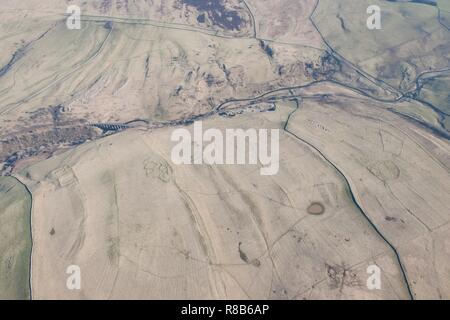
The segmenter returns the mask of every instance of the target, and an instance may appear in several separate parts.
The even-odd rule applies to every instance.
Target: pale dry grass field
[[[391,250],[375,232],[352,202],[342,178],[316,151],[283,131],[280,143],[281,157],[279,174],[273,177],[260,175],[258,166],[228,165],[219,166],[173,165],[171,159],[170,129],[163,128],[150,132],[134,130],[93,142],[30,167],[23,174],[29,177],[27,184],[31,186],[34,198],[33,223],[34,245],[33,256],[33,295],[34,299],[71,298],[105,299],[110,298],[204,299],[209,298],[248,299],[357,298],[407,298],[407,293],[396,261]],[[205,128],[282,128],[289,112],[293,111],[293,106],[281,105],[277,112],[237,116],[232,119],[217,117],[204,121]],[[82,291],[67,291],[65,270],[70,263],[80,265],[83,276]],[[376,263],[383,271],[383,291],[366,289],[366,267]],[[308,214],[307,209],[314,202],[320,202],[326,210],[320,215]]]
[[[429,132],[411,126],[407,121],[387,111],[388,105],[370,103],[361,97],[348,91],[338,90],[335,96],[325,100],[306,99],[300,111],[292,116],[289,127],[292,132],[319,149],[340,168],[354,189],[357,199],[375,224],[397,249],[404,262],[411,285],[416,298],[429,299],[449,298],[450,281],[447,276],[449,271],[450,247],[449,235],[450,207],[449,199],[450,189],[450,143],[437,138]],[[328,92],[329,87],[320,89]]]
[[[284,0],[280,1],[260,0],[245,0],[254,14],[256,30],[256,33],[260,38],[272,40],[276,42],[282,42],[319,48],[325,48],[320,35],[314,27],[309,19],[312,12],[316,4],[315,0],[294,1]]]
[[[0,190],[0,298],[72,299],[450,299],[450,245],[448,223],[450,219],[450,167],[448,79],[450,64],[446,6],[440,0],[437,6],[406,2],[331,0],[277,1],[259,0],[202,2],[194,0],[145,1],[105,0],[83,2],[47,0],[16,3],[0,0],[0,174]],[[184,128],[193,131],[193,121],[202,119],[204,128],[280,129],[279,172],[273,176],[260,175],[260,165],[175,165],[171,158],[173,129]],[[383,30],[368,31],[366,24],[368,4],[379,4],[383,13]],[[67,29],[67,5],[78,4],[82,10],[81,30]],[[66,284],[70,264],[81,267],[81,290],[69,290]],[[381,269],[381,290],[368,290],[368,267],[375,265]]]

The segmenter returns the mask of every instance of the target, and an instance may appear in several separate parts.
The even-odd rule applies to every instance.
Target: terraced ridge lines
[[[113,26],[107,30],[109,30],[106,36],[99,46],[97,50],[84,61],[65,74],[61,77],[59,77],[50,83],[46,86],[40,89],[19,101],[11,103],[3,107],[0,111],[0,115],[7,114],[21,105],[29,101],[37,96],[49,88],[56,85],[62,81],[66,79],[71,75],[79,70],[85,65],[86,65],[96,58],[103,50],[114,29]],[[45,33],[36,40],[38,40],[43,38],[54,26]]]
[[[52,26],[42,34],[35,39],[24,45],[20,48],[15,51],[12,56],[9,62],[1,68],[0,69],[0,77],[4,76],[10,70],[12,66],[20,60],[26,53],[26,52],[33,44],[41,39],[52,30],[55,26]]]

